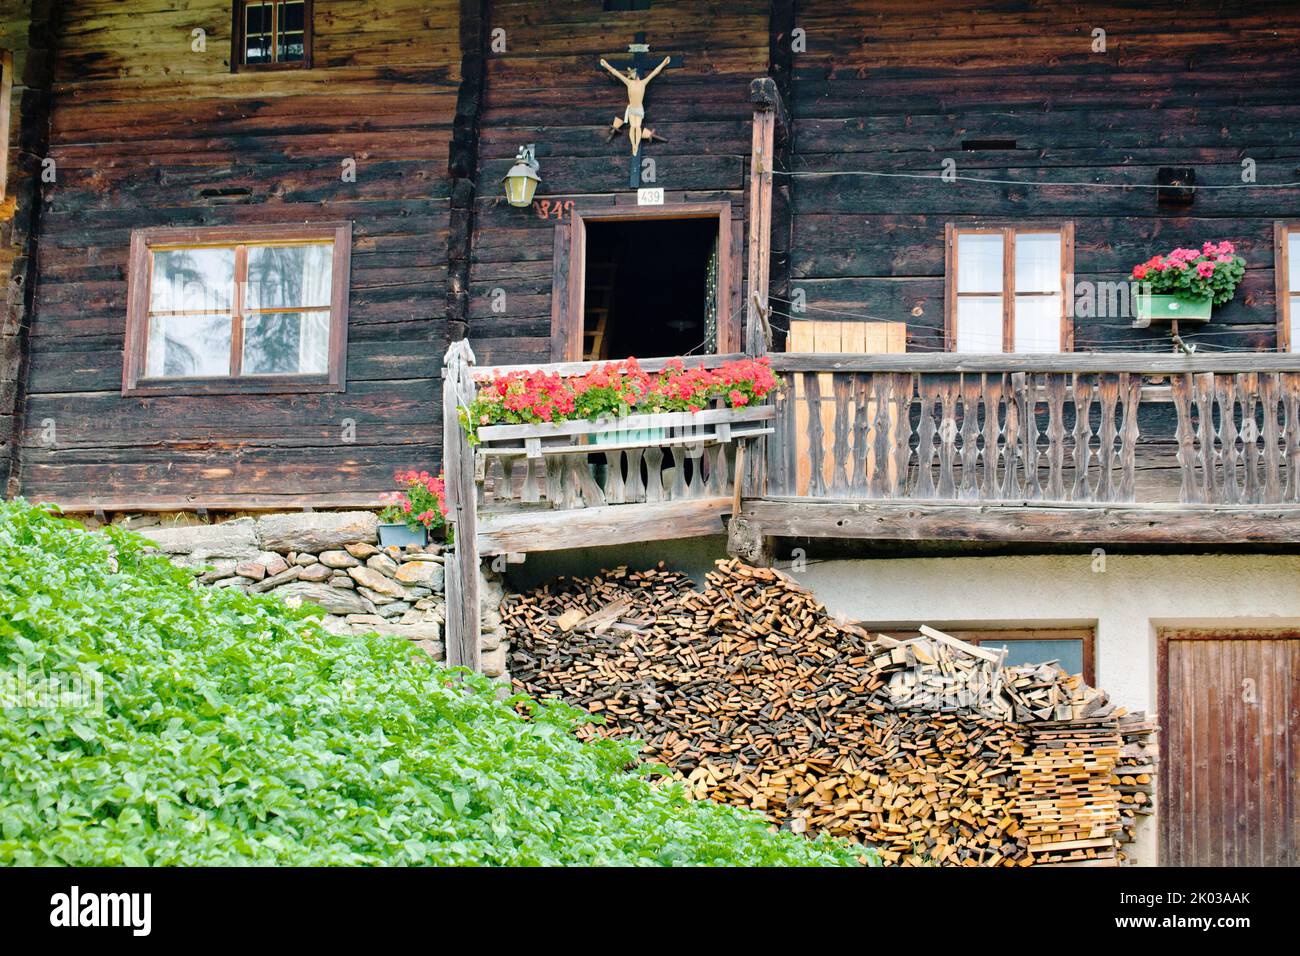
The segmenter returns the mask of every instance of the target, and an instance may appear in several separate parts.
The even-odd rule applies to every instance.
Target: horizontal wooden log
[[[581,375],[608,363],[598,362],[550,362],[533,364],[481,366],[474,369],[474,379],[481,382],[496,376],[521,371],[530,371],[567,376]],[[748,357],[742,353],[695,355],[675,358],[665,357],[638,359],[638,364],[646,372],[656,372],[662,370],[669,362],[679,360],[688,368],[702,367],[712,368],[730,361],[736,361]]]
[[[620,505],[561,511],[537,511],[509,514],[479,514],[478,539],[480,555],[550,551],[723,534],[723,516],[731,511],[732,502],[729,496],[652,504]]]
[[[526,438],[554,438],[602,433],[614,427],[620,430],[630,430],[654,428],[686,428],[723,423],[752,422],[773,419],[776,410],[770,405],[750,408],[732,409],[707,409],[697,413],[683,412],[632,415],[607,421],[575,420],[550,423],[484,426],[477,431],[481,442]]]
[[[56,502],[65,514],[86,514],[102,511],[107,513],[147,511],[179,512],[216,511],[292,511],[306,508],[321,509],[376,508],[382,505],[377,494],[343,494],[329,493],[317,494],[294,492],[281,495],[264,494],[252,495],[225,495],[197,492],[191,495],[175,496],[141,496],[137,497],[109,496],[99,497],[89,496],[63,499]]]
[[[773,370],[779,372],[921,372],[949,373],[968,372],[1131,372],[1153,374],[1209,372],[1226,373],[1276,371],[1300,372],[1300,355],[1259,353],[1187,355],[1142,353],[986,354],[961,354],[957,353],[915,354],[782,353],[771,356]]]
[[[742,515],[753,534],[776,537],[862,538],[884,540],[957,540],[1073,543],[1212,544],[1300,544],[1300,507],[1210,507],[1185,505],[1100,507],[1092,505],[1044,504],[1029,502],[1009,504],[908,503],[766,498],[745,501]]]

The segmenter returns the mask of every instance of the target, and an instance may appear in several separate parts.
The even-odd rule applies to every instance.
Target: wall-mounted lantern
[[[526,207],[531,205],[540,177],[538,173],[539,165],[535,156],[535,144],[529,144],[519,148],[515,163],[503,179],[506,197],[511,206]]]

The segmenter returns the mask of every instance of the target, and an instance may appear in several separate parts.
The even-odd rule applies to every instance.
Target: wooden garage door
[[[1247,865],[1288,866],[1300,864],[1300,693],[1300,633],[1293,631],[1169,631],[1160,633],[1161,707],[1161,862],[1165,865]]]

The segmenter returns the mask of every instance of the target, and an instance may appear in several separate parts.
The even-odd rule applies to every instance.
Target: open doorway
[[[719,220],[715,218],[661,219],[594,221],[587,223],[583,299],[583,358],[588,361],[640,357],[709,353],[717,351],[719,287]]]

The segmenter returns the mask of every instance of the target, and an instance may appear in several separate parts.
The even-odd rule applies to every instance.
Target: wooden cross
[[[616,117],[611,127],[610,140],[626,125],[632,142],[632,151],[629,181],[631,188],[639,188],[641,183],[640,172],[640,146],[643,141],[656,138],[662,141],[651,129],[642,129],[644,114],[644,95],[646,84],[664,68],[680,66],[682,61],[680,56],[670,56],[659,59],[652,57],[643,32],[637,32],[628,48],[631,58],[625,60],[601,61],[601,65],[628,86],[629,105],[622,117]],[[636,70],[636,79],[631,79],[627,74],[628,70]]]

